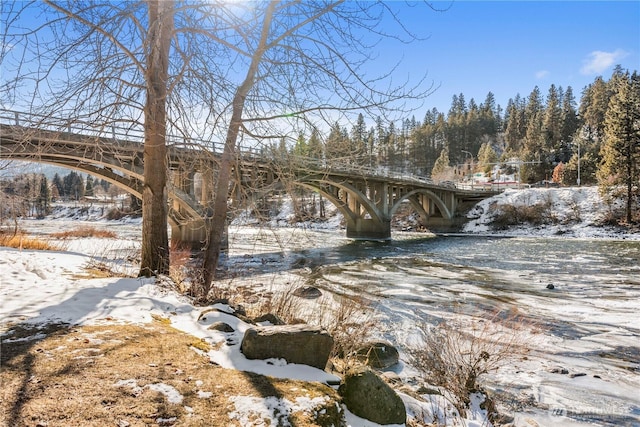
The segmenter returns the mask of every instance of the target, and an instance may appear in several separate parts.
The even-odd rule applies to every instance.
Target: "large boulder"
[[[247,329],[242,340],[241,350],[248,359],[258,359],[281,358],[290,363],[295,363],[308,365],[324,370],[333,346],[333,338],[322,328],[306,325],[279,325],[277,326],[269,326],[255,327]]]
[[[393,424],[404,424],[406,420],[406,409],[402,400],[398,395],[386,382],[367,367],[360,367],[349,370],[345,375],[343,381],[338,390],[347,408],[354,414],[360,417],[382,425]]]
[[[398,363],[399,359],[399,352],[392,344],[384,341],[373,341],[367,343],[357,351],[358,358],[368,366],[378,369],[385,369]]]

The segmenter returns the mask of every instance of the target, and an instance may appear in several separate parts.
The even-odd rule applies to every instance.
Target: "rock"
[[[268,313],[257,317],[252,320],[256,324],[264,322],[268,322],[272,325],[283,325],[286,323],[280,319],[277,315],[270,313]]]
[[[207,315],[213,312],[217,312],[233,316],[241,320],[246,323],[253,324],[253,320],[244,315],[240,313],[236,310],[232,308],[229,309],[233,311],[227,311],[216,308],[210,308],[201,312],[198,318],[198,322],[203,322],[207,321]]]
[[[382,425],[393,424],[404,424],[406,420],[406,410],[403,402],[396,392],[371,370],[366,367],[360,367],[349,370],[345,375],[344,379],[338,390],[347,408],[354,414],[360,417]]]
[[[551,290],[555,289],[555,286],[552,284],[548,284],[546,287],[546,288]]]
[[[550,373],[564,374],[568,374],[569,372],[566,368],[560,367],[556,367],[549,370]]]
[[[246,329],[241,346],[241,350],[248,359],[258,359],[281,358],[290,363],[306,364],[324,370],[333,346],[333,338],[322,328],[306,325],[282,325],[280,326],[265,326]]]
[[[307,299],[315,299],[319,298],[322,294],[322,293],[318,288],[310,286],[306,287],[301,287],[296,289],[293,293],[294,296],[296,296]]]
[[[402,380],[400,376],[396,373],[394,372],[388,371],[382,373],[381,376],[385,381],[391,384],[402,384]]]
[[[227,333],[234,332],[234,330],[231,326],[224,322],[219,321],[210,325],[207,329],[212,330],[214,330]]]
[[[246,310],[243,305],[239,305],[235,306],[230,306],[234,311],[234,315],[236,315],[238,317],[242,316],[246,317]]]
[[[568,376],[571,378],[573,378],[585,376],[588,374],[585,373],[573,373]]]
[[[399,360],[399,354],[397,349],[390,343],[382,341],[374,341],[366,344],[357,351],[358,356],[368,366],[378,369],[383,369],[397,364]]]
[[[425,385],[422,385],[416,390],[418,394],[425,395],[441,395],[441,392],[437,388],[424,386]]]

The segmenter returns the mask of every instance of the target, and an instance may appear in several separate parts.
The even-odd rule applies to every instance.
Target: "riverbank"
[[[462,228],[462,233],[510,236],[553,237],[603,239],[625,239],[640,240],[640,228],[612,225],[610,220],[621,207],[615,204],[607,205],[600,195],[597,187],[564,187],[555,188],[507,189],[502,193],[480,202],[467,213],[468,222]]]

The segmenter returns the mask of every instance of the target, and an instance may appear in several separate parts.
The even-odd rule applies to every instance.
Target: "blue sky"
[[[397,3],[396,8],[401,9],[401,18],[410,29],[430,36],[427,40],[416,42],[407,47],[402,54],[403,70],[410,74],[428,73],[428,78],[440,87],[426,100],[424,106],[415,114],[419,120],[426,109],[435,107],[442,112],[448,112],[453,94],[463,93],[467,102],[473,97],[478,104],[483,102],[489,90],[495,94],[497,102],[504,108],[508,100],[518,93],[525,98],[537,84],[545,97],[551,84],[565,88],[571,85],[578,100],[583,88],[600,75],[608,79],[615,65],[620,64],[625,69],[640,71],[640,1],[577,2],[535,1],[459,1],[453,2],[437,1],[433,5],[446,11],[436,12],[421,4],[410,7]],[[382,53],[396,59],[401,55],[397,50]]]
[[[572,86],[575,95],[578,99],[582,89],[600,75],[608,79],[614,66],[619,63],[625,69],[640,71],[640,1],[450,1],[438,0],[432,3],[439,11],[431,10],[423,1],[389,1],[390,8],[397,10],[399,19],[410,30],[427,39],[415,41],[407,46],[384,42],[373,55],[379,58],[371,63],[373,74],[385,73],[391,65],[401,61],[401,66],[395,71],[394,82],[402,81],[408,77],[415,80],[426,72],[428,82],[433,82],[437,89],[414,114],[421,120],[426,110],[434,107],[445,114],[449,109],[453,95],[463,93],[467,102],[473,97],[478,104],[483,102],[488,92],[493,92],[497,101],[504,109],[508,100],[518,94],[525,98],[537,84],[545,97],[551,83],[563,87]]]

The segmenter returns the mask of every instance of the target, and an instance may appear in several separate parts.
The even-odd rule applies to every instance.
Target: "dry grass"
[[[0,398],[0,427],[43,426],[87,427],[96,426],[170,426],[240,426],[239,422],[228,415],[237,409],[232,401],[233,396],[276,397],[294,401],[298,397],[329,397],[325,404],[312,413],[300,411],[285,416],[290,424],[301,427],[339,425],[338,396],[334,390],[322,384],[278,379],[217,367],[192,349],[194,345],[203,350],[203,341],[171,328],[163,321],[142,327],[130,325],[89,326],[68,328],[63,325],[49,325],[45,331],[15,327],[3,338]],[[172,403],[166,395],[149,388],[154,384],[164,384],[177,390],[183,398],[182,403]],[[211,392],[211,397],[203,397],[202,392]]]
[[[113,231],[105,230],[98,229],[94,227],[84,226],[85,227],[80,227],[74,230],[65,231],[56,233],[52,233],[51,236],[57,239],[86,238],[117,238],[117,234]]]
[[[284,323],[291,324],[303,322],[308,323],[308,320],[305,315],[307,304],[314,304],[314,302],[309,303],[293,294],[298,286],[290,284],[280,289],[271,289],[267,291],[256,294],[251,291],[251,289],[243,288],[241,295],[247,314],[251,319],[267,313],[273,314],[279,317]],[[247,305],[246,301],[254,301]]]
[[[9,247],[18,249],[39,250],[63,250],[64,248],[58,244],[51,243],[50,241],[45,240],[28,236],[22,233],[19,233],[14,235],[2,234],[0,232],[0,246]]]
[[[268,313],[275,314],[287,324],[305,323],[322,327],[331,335],[334,340],[333,350],[330,356],[335,370],[344,373],[350,367],[363,364],[363,358],[357,353],[379,328],[374,319],[374,312],[366,301],[355,296],[333,295],[326,296],[313,300],[307,300],[294,295],[299,285],[290,284],[282,289],[277,290],[273,289],[256,295],[245,289],[241,292],[248,317],[253,318]],[[253,300],[253,303],[246,303]]]
[[[482,392],[481,380],[482,376],[525,357],[533,346],[530,333],[537,331],[531,323],[523,319],[515,313],[505,313],[499,312],[486,319],[462,320],[443,322],[433,327],[425,324],[420,326],[424,343],[411,349],[412,365],[421,372],[425,382],[441,387],[443,393],[449,398],[460,414],[464,416],[469,405],[471,393]]]
[[[170,250],[170,263],[169,276],[176,286],[178,291],[183,294],[187,293],[191,288],[191,287],[200,282],[198,276],[201,272],[200,268],[195,268],[193,259],[192,258],[192,252],[189,248],[182,246],[172,239],[170,242],[169,252]]]

